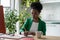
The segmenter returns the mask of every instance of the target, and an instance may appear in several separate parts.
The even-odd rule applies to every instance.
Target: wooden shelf
[[[59,3],[60,1],[60,0],[41,0],[39,1],[43,4],[48,3]]]

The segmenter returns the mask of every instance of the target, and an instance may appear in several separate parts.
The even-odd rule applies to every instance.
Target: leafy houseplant
[[[31,17],[31,15],[28,11],[27,13],[27,9],[24,9],[24,10],[20,12],[19,17],[20,23],[20,27],[23,27],[21,26],[25,23],[24,22],[27,18]]]
[[[15,33],[15,26],[17,25],[15,25],[18,19],[17,16],[17,12],[18,11],[14,10],[7,9],[5,12],[5,22],[6,28],[8,28],[10,34]]]

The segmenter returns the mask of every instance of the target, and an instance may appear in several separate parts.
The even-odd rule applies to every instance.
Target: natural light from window
[[[1,5],[3,5],[5,7],[10,7],[10,0],[1,0]]]

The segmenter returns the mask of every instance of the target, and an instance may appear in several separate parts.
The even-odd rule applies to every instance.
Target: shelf
[[[48,3],[59,3],[60,1],[60,0],[41,0],[39,1],[43,4]]]
[[[46,20],[44,21],[48,24],[60,24],[60,20]]]

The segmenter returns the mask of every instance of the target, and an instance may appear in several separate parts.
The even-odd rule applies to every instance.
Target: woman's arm
[[[43,35],[46,35],[46,24],[47,23],[43,22],[43,26],[42,31],[43,31]]]
[[[28,28],[26,28],[28,24],[28,18],[24,23],[22,27],[20,28],[20,32],[28,31],[26,29]]]

